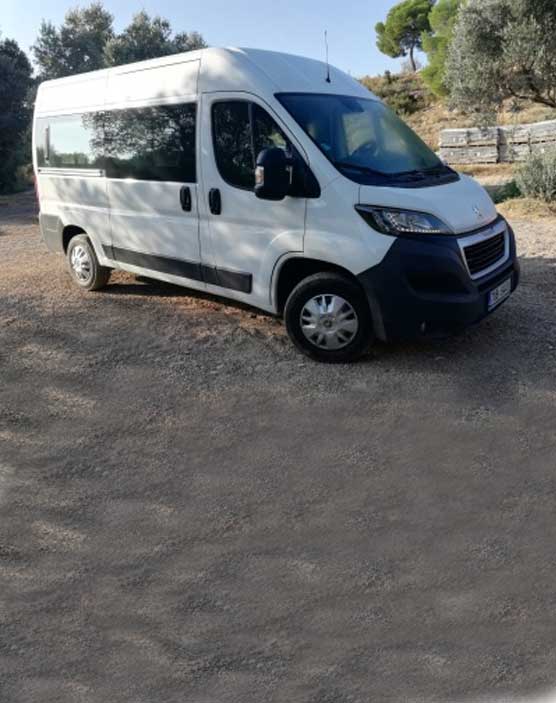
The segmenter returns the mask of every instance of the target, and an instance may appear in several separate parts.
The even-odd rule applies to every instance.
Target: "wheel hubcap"
[[[340,296],[331,294],[323,294],[310,299],[304,306],[301,312],[300,319],[301,328],[306,339],[319,348],[329,350],[338,350],[348,345],[355,337],[359,328],[359,323],[356,312],[350,303]]]
[[[72,250],[70,260],[71,267],[78,281],[84,283],[88,282],[92,274],[92,263],[88,252],[83,246],[77,245]]]

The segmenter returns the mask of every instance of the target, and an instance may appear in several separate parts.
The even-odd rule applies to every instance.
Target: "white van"
[[[34,120],[34,163],[39,200],[41,232],[50,250],[66,254],[70,273],[78,287],[93,291],[105,285],[113,268],[239,300],[283,317],[293,343],[311,358],[332,362],[350,361],[364,352],[374,339],[389,340],[450,333],[480,320],[501,304],[517,286],[519,275],[513,232],[479,184],[449,168],[377,98],[348,75],[321,62],[274,52],[246,49],[207,49],[42,83],[38,91]]]

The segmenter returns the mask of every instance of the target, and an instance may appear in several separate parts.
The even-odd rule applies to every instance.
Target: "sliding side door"
[[[198,288],[201,278],[198,207],[197,202],[196,142],[197,107],[195,102],[181,103],[108,110],[104,114],[105,161],[112,236],[110,258],[122,263],[165,274],[196,281]]]

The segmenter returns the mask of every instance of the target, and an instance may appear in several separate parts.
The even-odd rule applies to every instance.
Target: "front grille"
[[[503,232],[488,239],[466,247],[464,249],[467,264],[471,275],[475,275],[493,266],[499,261],[503,259],[506,251],[506,234]]]

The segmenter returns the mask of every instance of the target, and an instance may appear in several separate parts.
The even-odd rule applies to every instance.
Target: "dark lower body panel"
[[[103,245],[105,255],[112,260],[131,265],[188,279],[202,282],[245,293],[251,293],[252,287],[252,275],[211,266],[196,262],[192,262],[163,256],[143,253],[118,247]]]
[[[358,278],[367,294],[377,337],[385,341],[412,339],[424,336],[445,336],[456,333],[480,321],[496,309],[489,309],[489,293],[504,282],[511,278],[511,292],[518,286],[520,274],[513,231],[509,227],[509,258],[497,268],[485,276],[473,281],[465,264],[456,237],[442,237],[398,238],[380,264],[361,273]]]
[[[195,262],[129,250],[125,248],[103,245],[103,249],[105,256],[112,260],[180,277],[186,279],[198,281],[249,294],[252,290],[252,275],[247,273],[239,272]],[[39,222],[41,233],[48,249],[53,252],[64,253],[63,234],[63,224],[59,217],[40,213]]]

